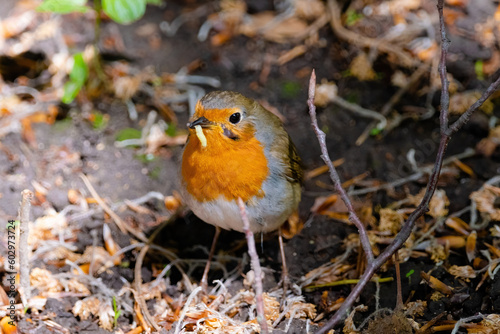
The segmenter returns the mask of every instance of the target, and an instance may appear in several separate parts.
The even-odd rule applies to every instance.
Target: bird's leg
[[[221,230],[219,226],[215,226],[215,232],[208,258],[204,271],[202,278],[200,283],[203,291],[206,295],[208,287],[208,274],[211,266],[211,262],[214,254],[217,241]]]
[[[284,250],[284,246],[282,232],[281,226],[279,229],[279,244],[282,263],[282,272],[281,281],[283,289],[283,296],[282,300],[284,301],[285,300],[289,282],[287,265],[286,264],[286,258]]]

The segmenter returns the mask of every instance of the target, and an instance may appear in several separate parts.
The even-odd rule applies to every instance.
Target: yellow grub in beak
[[[195,125],[194,129],[195,127],[196,134],[198,138],[199,139],[202,146],[204,149],[207,145],[207,140],[203,132],[201,125]]]

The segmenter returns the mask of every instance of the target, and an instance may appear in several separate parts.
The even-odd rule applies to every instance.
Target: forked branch
[[[313,101],[314,101],[316,78],[314,71],[311,75],[308,103],[312,126],[318,138],[322,153],[321,157],[329,167],[330,175],[335,187],[349,210],[349,219],[358,229],[360,236],[360,241],[367,258],[367,263],[365,271],[360,278],[358,283],[334,315],[317,333],[322,334],[326,333],[344,318],[375,272],[400,248],[410,235],[417,219],[427,212],[429,203],[436,189],[447,145],[452,135],[460,129],[469,119],[473,112],[477,110],[498,88],[500,84],[500,77],[490,85],[480,98],[456,121],[450,127],[449,122],[449,97],[446,67],[446,59],[449,42],[446,36],[443,15],[443,0],[439,0],[437,5],[440,19],[441,39],[441,54],[439,71],[442,85],[441,92],[441,100],[440,123],[441,137],[433,169],[430,175],[426,190],[421,202],[404,223],[400,231],[391,244],[375,259],[368,240],[368,235],[365,227],[356,214],[349,198],[341,186],[340,178],[328,155],[325,139],[325,134],[319,129],[316,117],[316,111]]]

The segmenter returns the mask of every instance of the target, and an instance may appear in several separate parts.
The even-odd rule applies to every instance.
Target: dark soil
[[[344,55],[355,53],[357,48],[339,40],[327,26],[320,31],[320,36],[328,41],[324,48],[313,48],[304,55],[280,67],[274,65],[265,85],[249,85],[258,80],[266,53],[277,54],[291,47],[240,36],[221,46],[214,47],[196,39],[198,22],[187,23],[174,37],[162,36],[159,50],[151,50],[146,40],[136,35],[135,30],[144,23],[158,23],[184,9],[182,3],[169,3],[166,11],[150,7],[143,19],[133,25],[117,27],[125,41],[126,53],[117,53],[103,48],[103,56],[128,59],[137,69],[152,65],[156,72],[174,73],[194,60],[201,59],[203,66],[195,74],[220,78],[222,84],[221,89],[238,91],[250,97],[265,100],[278,109],[286,118],[286,127],[298,149],[306,170],[321,166],[320,150],[311,128],[306,102],[309,77],[296,75],[305,70],[315,68],[318,79],[338,80],[339,96],[348,96],[364,107],[378,111],[397,89],[390,85],[388,76],[373,82],[361,82],[354,78],[342,77],[350,62]],[[151,191],[171,194],[178,186],[177,174],[182,147],[165,149],[153,161],[145,163],[136,158],[134,150],[114,147],[116,134],[125,127],[140,128],[141,121],[131,122],[123,104],[103,99],[94,106],[111,117],[105,130],[94,130],[77,109],[73,109],[53,125],[39,124],[35,125],[36,147],[28,146],[18,133],[3,137],[0,158],[0,215],[8,219],[16,219],[20,193],[24,188],[32,188],[32,181],[41,182],[48,190],[47,201],[57,212],[68,205],[67,193],[69,189],[86,189],[78,173],[87,175],[102,198],[115,202],[139,197]],[[386,136],[369,137],[363,145],[357,147],[354,142],[370,122],[333,105],[319,111],[320,126],[326,130],[329,151],[333,159],[344,158],[346,162],[338,169],[343,181],[369,171],[368,179],[390,181],[404,177],[411,172],[405,156],[409,149],[415,149],[417,164],[432,164],[437,149],[439,124],[437,116],[425,121],[406,120]],[[315,216],[300,233],[286,243],[286,252],[291,278],[295,280],[343,252],[342,240],[355,228],[322,216]],[[215,229],[189,214],[166,227],[156,239],[157,243],[174,250],[179,257],[206,259],[206,253],[195,246],[209,248]],[[429,320],[444,311],[457,319],[483,312],[500,312],[500,277],[498,273],[491,287],[473,290],[463,286],[463,299],[444,298],[429,304],[424,318]],[[448,178],[443,186],[450,200],[450,213],[469,205],[469,195],[500,170],[500,154],[498,150],[489,158],[477,155],[462,161],[474,169],[475,179],[463,174],[455,178]],[[45,309],[38,317],[46,315],[73,333],[106,333],[92,319],[84,321],[74,317],[71,311],[73,300],[64,299],[48,299]],[[429,271],[435,264],[428,258],[413,258],[401,265],[402,274],[414,270],[413,279],[403,282],[403,300],[425,300],[432,291],[428,286],[420,283],[420,271]],[[468,147],[474,148],[488,133],[488,117],[478,112],[463,130],[456,134],[449,145],[447,155],[461,153]],[[257,247],[264,266],[274,273],[266,282],[266,289],[272,288],[280,278],[281,267],[277,237],[271,234]],[[463,70],[472,68],[476,58],[453,49],[450,57],[459,54],[461,61],[450,65],[450,72],[461,79],[467,89],[487,87],[487,82],[476,80],[474,72]],[[224,231],[218,244],[218,251],[242,258],[246,250],[243,233]],[[416,194],[426,179],[396,189],[392,198],[382,191],[360,199],[382,207],[410,193]],[[101,213],[78,222],[82,231],[77,244],[82,251],[92,243],[91,230],[101,231],[104,218]],[[304,186],[303,200],[300,206],[300,215],[305,221],[316,197],[331,193],[309,180]],[[132,269],[110,271],[102,276],[103,283],[116,290],[121,287],[119,276],[133,282]],[[391,320],[367,326],[367,332],[380,333],[401,325],[401,333],[411,332],[394,313]],[[396,302],[396,283],[381,284],[381,307],[394,309]],[[146,215],[127,213],[127,218],[149,234],[158,226],[153,218]],[[22,332],[39,334],[52,332],[49,328],[24,320],[19,324]],[[368,305],[373,312],[375,284],[369,283],[358,303]],[[459,290],[461,283],[445,271],[434,270],[433,275]],[[424,100],[410,93],[406,95],[396,107],[425,104]],[[350,293],[349,285],[327,289],[331,301]],[[143,278],[145,282],[151,279],[150,265],[160,260],[152,254],[143,265]],[[394,70],[393,65],[381,58],[376,64],[376,72],[389,73]],[[448,260],[455,264],[466,265],[464,249],[455,252]],[[304,293],[308,302],[321,305],[322,291]],[[152,201],[147,206],[160,215],[167,214],[163,204]],[[291,333],[304,333],[304,322],[294,321]],[[113,232],[116,240],[126,246],[129,240],[115,228]],[[47,207],[33,205],[33,217],[42,216]],[[103,39],[115,23],[107,22],[103,26]],[[188,113],[178,114],[180,129],[186,122]],[[213,270],[208,280],[220,278],[222,271]],[[200,279],[202,271],[201,267],[193,273],[193,279]],[[392,265],[382,276],[395,276]],[[468,285],[475,287],[480,280],[480,276]],[[328,175],[316,179],[329,183]],[[178,273],[172,272],[172,280],[179,280]],[[228,269],[234,268],[238,263],[228,263]],[[500,118],[500,110],[495,108],[494,115]],[[440,103],[436,94],[433,105]],[[140,113],[140,119],[144,121],[145,113]]]

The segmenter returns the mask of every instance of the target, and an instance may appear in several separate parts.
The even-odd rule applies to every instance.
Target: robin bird
[[[295,147],[278,117],[267,110],[257,102],[238,93],[229,91],[216,91],[207,94],[197,102],[195,113],[188,122],[189,134],[182,157],[181,178],[181,192],[186,203],[196,216],[206,222],[215,226],[216,231],[209,258],[201,283],[206,291],[208,271],[220,228],[244,232],[238,204],[238,197],[244,201],[248,214],[250,229],[253,233],[276,231],[297,210],[301,195],[301,185],[303,177],[300,160]],[[282,240],[280,232],[280,245],[282,250]],[[284,265],[284,276],[287,269]]]

